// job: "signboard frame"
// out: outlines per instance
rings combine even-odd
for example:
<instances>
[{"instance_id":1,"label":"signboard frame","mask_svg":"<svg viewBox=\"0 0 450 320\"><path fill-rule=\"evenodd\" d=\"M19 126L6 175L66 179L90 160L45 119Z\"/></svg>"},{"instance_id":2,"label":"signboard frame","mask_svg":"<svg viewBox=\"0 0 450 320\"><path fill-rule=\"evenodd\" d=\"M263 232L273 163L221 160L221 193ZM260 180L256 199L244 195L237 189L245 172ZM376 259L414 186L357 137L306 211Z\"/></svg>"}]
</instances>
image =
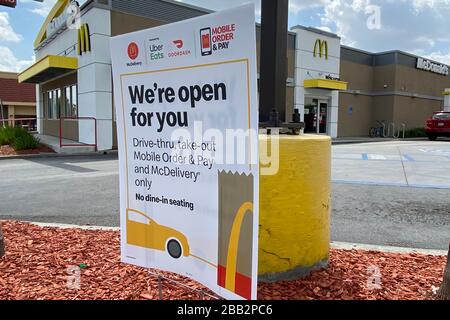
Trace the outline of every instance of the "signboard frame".
<instances>
[{"instance_id":1,"label":"signboard frame","mask_svg":"<svg viewBox=\"0 0 450 320\"><path fill-rule=\"evenodd\" d=\"M259 187L257 79L256 58L256 37L254 5L250 4L233 9L111 38L111 48L119 150L121 209L121 248L123 262L141 266L175 272L199 281L220 296L230 299L256 299L258 254ZM238 155L230 162L219 162L217 154L228 156L228 141L220 140L230 131L246 131L241 144L233 145L231 153ZM182 131L195 139L172 138ZM244 155L244 162L239 162L239 151ZM213 131L215 138L204 138ZM163 115L167 117L167 124L162 119ZM185 141L190 147L185 148Z\"/></svg>"}]
</instances>

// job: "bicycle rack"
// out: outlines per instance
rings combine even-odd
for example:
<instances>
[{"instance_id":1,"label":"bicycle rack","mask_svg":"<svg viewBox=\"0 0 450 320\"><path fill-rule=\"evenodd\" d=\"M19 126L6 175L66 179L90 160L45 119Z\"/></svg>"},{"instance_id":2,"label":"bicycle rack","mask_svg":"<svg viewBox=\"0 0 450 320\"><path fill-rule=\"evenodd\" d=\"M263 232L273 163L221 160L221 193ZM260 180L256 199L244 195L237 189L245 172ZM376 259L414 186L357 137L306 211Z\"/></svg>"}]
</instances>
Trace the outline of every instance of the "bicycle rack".
<instances>
[{"instance_id":1,"label":"bicycle rack","mask_svg":"<svg viewBox=\"0 0 450 320\"><path fill-rule=\"evenodd\" d=\"M401 123L402 131L402 139L405 139L406 125L405 123ZM399 136L400 134L400 127L399 129Z\"/></svg>"},{"instance_id":2,"label":"bicycle rack","mask_svg":"<svg viewBox=\"0 0 450 320\"><path fill-rule=\"evenodd\" d=\"M406 138L405 137L406 125L405 123L401 123L397 128L397 130L396 131L396 126L394 122L391 122L388 127L388 133L387 137L391 137L395 139L399 139L400 137L401 131L402 133L402 139ZM391 134L391 126L392 128L392 137Z\"/></svg>"},{"instance_id":3,"label":"bicycle rack","mask_svg":"<svg viewBox=\"0 0 450 320\"><path fill-rule=\"evenodd\" d=\"M382 130L381 135L384 139L386 136L386 125L383 121L382 126ZM388 133L389 135L389 131L388 129Z\"/></svg>"},{"instance_id":4,"label":"bicycle rack","mask_svg":"<svg viewBox=\"0 0 450 320\"><path fill-rule=\"evenodd\" d=\"M392 122L390 124L389 122L388 128L388 132L387 137L390 138L391 136L391 126L392 128L392 138L395 138L395 124L396 123Z\"/></svg>"}]
</instances>

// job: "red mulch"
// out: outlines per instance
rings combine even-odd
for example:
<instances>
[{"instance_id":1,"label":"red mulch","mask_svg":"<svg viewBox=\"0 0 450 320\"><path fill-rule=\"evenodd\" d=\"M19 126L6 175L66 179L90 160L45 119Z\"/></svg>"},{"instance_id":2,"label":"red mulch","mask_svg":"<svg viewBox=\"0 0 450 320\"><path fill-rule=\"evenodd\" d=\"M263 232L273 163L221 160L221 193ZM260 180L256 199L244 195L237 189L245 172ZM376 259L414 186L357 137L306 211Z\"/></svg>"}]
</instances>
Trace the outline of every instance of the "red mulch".
<instances>
[{"instance_id":1,"label":"red mulch","mask_svg":"<svg viewBox=\"0 0 450 320\"><path fill-rule=\"evenodd\" d=\"M150 275L148 270L120 263L119 252L119 233L114 231L97 231L73 229L44 228L25 223L8 221L3 223L3 229L6 245L6 256L0 259L0 299L158 299L158 284L156 278ZM440 257L417 254L398 254L351 250L352 251L331 249L329 269L315 272L306 279L273 283L263 283L259 285L258 295L259 299L403 299L413 300L431 298L432 286L438 287L441 283L446 257ZM176 285L169 284L165 281L164 299L198 299L200 295ZM67 266L86 264L87 268L81 270L81 290L67 288ZM368 290L367 284L370 266L377 266L381 273L381 289ZM205 289L196 282L174 274L159 272L169 278L177 280L185 285L199 289Z\"/></svg>"},{"instance_id":2,"label":"red mulch","mask_svg":"<svg viewBox=\"0 0 450 320\"><path fill-rule=\"evenodd\" d=\"M2 145L4 146L0 146L0 157L2 156L23 155L37 154L44 153L54 153L54 150L49 147L44 145L40 145L36 148L35 149L31 149L16 151L10 146L8 145Z\"/></svg>"}]
</instances>

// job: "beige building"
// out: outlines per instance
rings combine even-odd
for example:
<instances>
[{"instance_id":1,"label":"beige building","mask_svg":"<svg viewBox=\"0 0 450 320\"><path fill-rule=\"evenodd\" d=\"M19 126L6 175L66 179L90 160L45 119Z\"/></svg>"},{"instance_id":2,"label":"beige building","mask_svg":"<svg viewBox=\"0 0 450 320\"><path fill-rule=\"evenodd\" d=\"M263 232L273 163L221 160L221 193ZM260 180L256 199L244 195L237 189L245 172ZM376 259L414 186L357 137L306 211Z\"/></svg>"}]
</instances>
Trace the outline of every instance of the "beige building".
<instances>
[{"instance_id":1,"label":"beige building","mask_svg":"<svg viewBox=\"0 0 450 320\"><path fill-rule=\"evenodd\" d=\"M406 128L423 127L425 120L431 113L443 109L443 90L450 87L450 79L447 66L399 51L373 54L341 45L341 40L338 35L311 28L296 26L289 31L287 52L288 64L286 84L287 95L286 108L286 121L290 121L294 108L298 109L306 125L305 132L328 135L332 137L367 136L370 128L382 120L397 127L404 123ZM59 0L48 16L37 36L35 43L35 53L37 62L19 75L19 81L37 84L37 99L38 129L40 133L73 140L81 144L95 145L99 151L117 147L115 115L112 92L111 61L109 46L109 37L178 21L209 13L211 11L171 0L86 0L79 3L67 0ZM79 26L68 27L66 23L72 11L79 11L81 19ZM256 25L258 66L260 46L260 27ZM173 49L173 42L163 45L166 55Z\"/></svg>"},{"instance_id":2,"label":"beige building","mask_svg":"<svg viewBox=\"0 0 450 320\"><path fill-rule=\"evenodd\" d=\"M338 136L366 136L370 127L375 126L377 121L385 120L387 124L394 123L397 127L404 123L408 129L424 127L425 121L433 112L443 110L444 104L444 90L450 87L450 78L447 66L427 60L429 64L440 65L442 70L434 71L424 70L420 62L424 59L401 51L393 51L373 54L352 48L341 46L341 79L348 82L348 90L340 92L338 132Z\"/></svg>"},{"instance_id":3,"label":"beige building","mask_svg":"<svg viewBox=\"0 0 450 320\"><path fill-rule=\"evenodd\" d=\"M11 126L20 125L31 130L36 130L36 90L34 85L30 84L20 84L18 81L18 74L10 72L0 72L0 122L2 125L4 120L6 122Z\"/></svg>"}]
</instances>

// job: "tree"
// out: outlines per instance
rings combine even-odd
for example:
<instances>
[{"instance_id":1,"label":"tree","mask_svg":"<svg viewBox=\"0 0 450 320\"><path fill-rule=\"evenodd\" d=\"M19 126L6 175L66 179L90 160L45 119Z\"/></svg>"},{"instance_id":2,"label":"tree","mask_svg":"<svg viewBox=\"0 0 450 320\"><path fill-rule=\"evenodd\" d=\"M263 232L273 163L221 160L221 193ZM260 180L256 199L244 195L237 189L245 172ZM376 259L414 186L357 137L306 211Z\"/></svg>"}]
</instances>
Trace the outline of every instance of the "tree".
<instances>
[{"instance_id":1,"label":"tree","mask_svg":"<svg viewBox=\"0 0 450 320\"><path fill-rule=\"evenodd\" d=\"M450 244L449 247L449 251L448 251L446 267L445 266L443 281L441 286L437 293L438 297L438 299L443 300L450 300Z\"/></svg>"},{"instance_id":2,"label":"tree","mask_svg":"<svg viewBox=\"0 0 450 320\"><path fill-rule=\"evenodd\" d=\"M0 225L0 258L4 255L5 251L4 245L4 241L3 236L1 224Z\"/></svg>"}]
</instances>

